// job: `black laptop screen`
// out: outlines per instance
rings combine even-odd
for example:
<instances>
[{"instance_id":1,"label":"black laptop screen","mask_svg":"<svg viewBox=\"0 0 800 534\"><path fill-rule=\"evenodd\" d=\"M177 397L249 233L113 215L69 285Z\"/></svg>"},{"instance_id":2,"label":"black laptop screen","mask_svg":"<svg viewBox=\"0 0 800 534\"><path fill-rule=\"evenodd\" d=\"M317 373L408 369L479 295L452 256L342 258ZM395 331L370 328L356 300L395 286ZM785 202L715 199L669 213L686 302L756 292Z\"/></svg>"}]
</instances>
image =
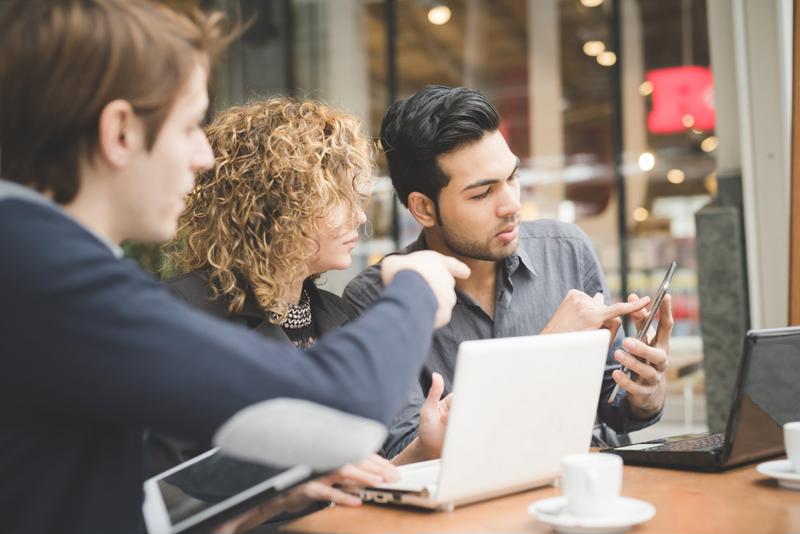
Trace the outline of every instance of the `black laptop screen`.
<instances>
[{"instance_id":1,"label":"black laptop screen","mask_svg":"<svg viewBox=\"0 0 800 534\"><path fill-rule=\"evenodd\" d=\"M788 422L800 420L800 351L800 332L788 337L768 337L759 339L753 346L753 353L747 378L744 388L744 394L749 396L753 402L771 417L780 426Z\"/></svg>"},{"instance_id":2,"label":"black laptop screen","mask_svg":"<svg viewBox=\"0 0 800 534\"><path fill-rule=\"evenodd\" d=\"M743 372L741 388L733 410L728 436L733 436L729 457L726 463L731 464L745 462L752 458L758 458L780 453L783 449L782 425L786 422L800 420L800 405L797 401L800 396L800 328L777 330L753 331L748 334Z\"/></svg>"}]
</instances>

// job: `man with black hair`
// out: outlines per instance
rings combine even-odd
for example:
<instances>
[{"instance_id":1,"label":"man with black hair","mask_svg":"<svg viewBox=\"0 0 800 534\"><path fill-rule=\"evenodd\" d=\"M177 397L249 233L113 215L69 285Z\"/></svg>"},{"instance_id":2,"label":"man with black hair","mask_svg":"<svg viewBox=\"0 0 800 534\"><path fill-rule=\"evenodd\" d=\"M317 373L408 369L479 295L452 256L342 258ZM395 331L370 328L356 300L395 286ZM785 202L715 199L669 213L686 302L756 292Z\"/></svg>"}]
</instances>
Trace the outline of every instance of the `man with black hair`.
<instances>
[{"instance_id":1,"label":"man with black hair","mask_svg":"<svg viewBox=\"0 0 800 534\"><path fill-rule=\"evenodd\" d=\"M615 444L628 440L626 434L659 421L665 400L665 373L672 320L669 296L662 303L659 330L649 344L622 337L619 317L630 313L638 324L644 319L649 299L630 295L627 303L610 304L603 273L589 238L575 225L549 220L520 223L519 159L512 153L499 130L500 118L485 96L471 89L430 86L391 106L382 121L381 142L388 161L392 181L399 198L423 228L419 238L400 253L429 249L460 259L471 268L470 278L456 282L458 300L450 324L436 332L427 366L444 377L444 391L451 389L459 343L466 340L609 328L613 339L608 355L595 430L595 443ZM435 403L442 391L440 383L431 388L427 373L421 375L420 386L412 391L407 405L394 422L383 452L390 458L407 449L396 458L397 464L440 456L448 406ZM368 268L348 284L343 297L361 311L377 297L381 288L379 264ZM419 417L435 418L442 422L436 435L417 435ZM616 382L622 388L612 403L606 402ZM620 371L620 363L634 372L631 378ZM565 390L562 402L569 402L570 392Z\"/></svg>"}]
</instances>

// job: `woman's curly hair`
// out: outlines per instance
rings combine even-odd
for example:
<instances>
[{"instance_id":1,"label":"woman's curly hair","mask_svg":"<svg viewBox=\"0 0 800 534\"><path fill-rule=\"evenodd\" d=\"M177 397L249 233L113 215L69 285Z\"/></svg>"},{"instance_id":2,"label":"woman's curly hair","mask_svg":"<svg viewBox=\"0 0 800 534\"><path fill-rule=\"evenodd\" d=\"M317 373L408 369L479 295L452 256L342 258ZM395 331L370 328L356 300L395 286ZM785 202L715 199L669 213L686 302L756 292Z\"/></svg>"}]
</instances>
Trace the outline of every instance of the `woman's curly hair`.
<instances>
[{"instance_id":1,"label":"woman's curly hair","mask_svg":"<svg viewBox=\"0 0 800 534\"><path fill-rule=\"evenodd\" d=\"M220 113L206 129L215 157L215 168L199 175L195 187L186 199L187 207L180 217L178 232L164 247L170 263L182 273L207 268L214 298L228 298L227 310L232 313L242 311L248 283L261 308L267 312L270 321L280 323L286 316L287 304L282 301L283 292L291 283L309 275L306 268L320 250L315 236L322 230L320 222L334 210L344 207L344 224L355 225L370 187L374 153L373 143L360 133L360 121L323 103L279 97L231 108Z\"/></svg>"}]
</instances>

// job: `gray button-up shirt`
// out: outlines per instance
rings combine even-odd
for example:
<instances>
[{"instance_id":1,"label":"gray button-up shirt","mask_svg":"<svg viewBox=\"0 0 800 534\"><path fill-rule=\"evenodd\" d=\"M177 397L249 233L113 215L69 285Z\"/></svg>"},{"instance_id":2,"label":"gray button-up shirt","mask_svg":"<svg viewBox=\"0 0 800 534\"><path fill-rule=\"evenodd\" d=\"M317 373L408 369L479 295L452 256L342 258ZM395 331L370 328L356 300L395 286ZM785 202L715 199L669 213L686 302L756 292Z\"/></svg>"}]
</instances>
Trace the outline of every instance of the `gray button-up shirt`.
<instances>
[{"instance_id":1,"label":"gray button-up shirt","mask_svg":"<svg viewBox=\"0 0 800 534\"><path fill-rule=\"evenodd\" d=\"M608 304L609 296L602 270L589 238L577 225L548 220L521 223L518 250L503 261L497 272L494 318L490 317L471 297L457 290L457 300L450 323L435 332L427 367L420 379L421 384L410 392L407 404L392 424L383 452L389 458L400 452L416 435L420 410L433 370L444 377L446 392L451 390L459 344L466 340L532 335L538 334L550 319L570 289L578 289L592 296L599 292L603 293ZM636 420L633 416L625 392L621 392L612 405L605 401L615 385L610 373L621 366L613 359L613 353L621 344L624 335L620 329L609 350L598 407L598 422L594 434L596 444L627 443L627 433L651 425L660 419L661 413L648 420ZM343 298L359 311L363 311L382 291L379 265L373 265L351 281L344 291ZM424 237L420 235L419 239L399 253L406 253L427 248ZM564 391L564 402L569 402L569 391Z\"/></svg>"}]
</instances>

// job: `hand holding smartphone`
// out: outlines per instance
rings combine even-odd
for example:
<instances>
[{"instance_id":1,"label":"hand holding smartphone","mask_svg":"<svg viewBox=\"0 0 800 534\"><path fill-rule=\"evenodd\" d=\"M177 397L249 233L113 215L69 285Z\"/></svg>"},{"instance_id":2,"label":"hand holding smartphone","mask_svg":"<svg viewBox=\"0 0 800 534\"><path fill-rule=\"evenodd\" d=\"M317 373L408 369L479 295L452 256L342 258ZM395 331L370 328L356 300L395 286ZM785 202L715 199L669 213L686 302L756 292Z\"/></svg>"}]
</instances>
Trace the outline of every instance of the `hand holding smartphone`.
<instances>
[{"instance_id":1,"label":"hand holding smartphone","mask_svg":"<svg viewBox=\"0 0 800 534\"><path fill-rule=\"evenodd\" d=\"M664 297L668 290L673 275L677 267L677 260L672 262L662 282L654 299L649 312L644 322L637 332L635 338L636 340L647 342L646 336L655 316L661 305ZM616 383L607 401L610 405L619 393L619 384ZM626 368L621 369L626 375L630 376L630 371Z\"/></svg>"}]
</instances>

